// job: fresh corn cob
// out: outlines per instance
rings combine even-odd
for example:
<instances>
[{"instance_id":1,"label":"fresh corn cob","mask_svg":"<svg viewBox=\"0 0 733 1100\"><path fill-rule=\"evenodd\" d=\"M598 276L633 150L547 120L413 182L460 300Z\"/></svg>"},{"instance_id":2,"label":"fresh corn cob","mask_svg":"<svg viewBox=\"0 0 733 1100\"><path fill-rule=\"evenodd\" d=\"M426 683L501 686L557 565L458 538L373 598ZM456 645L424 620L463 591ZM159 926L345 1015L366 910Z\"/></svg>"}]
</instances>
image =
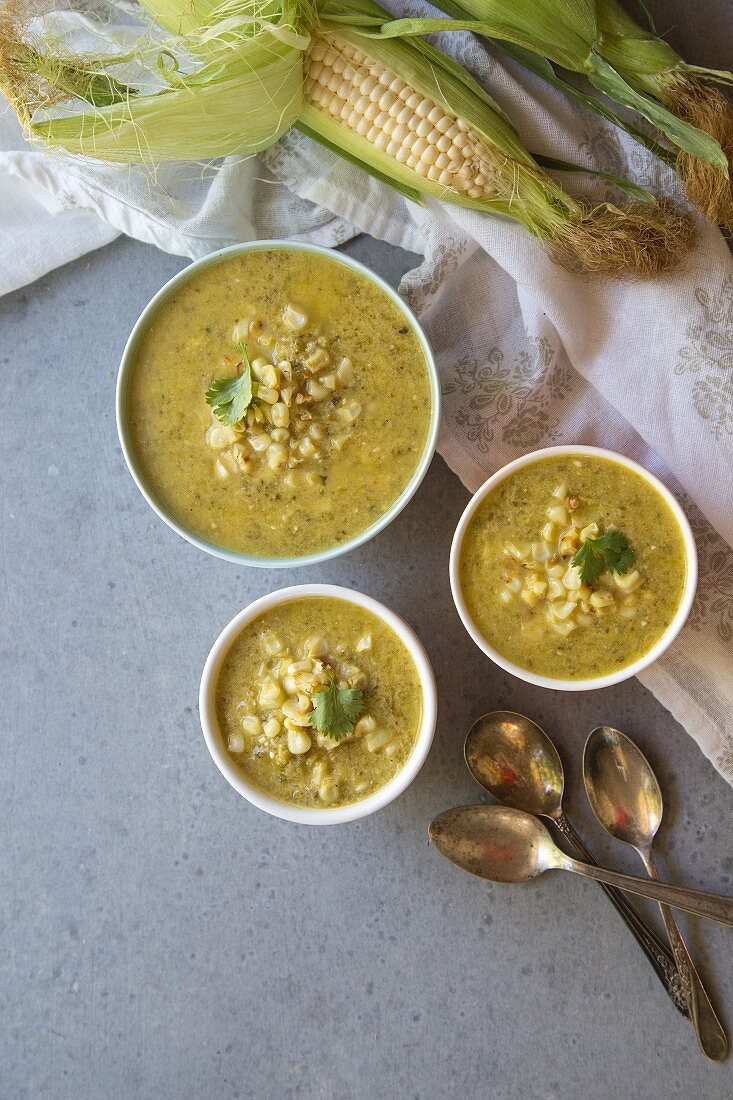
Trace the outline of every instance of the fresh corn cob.
<instances>
[{"instance_id":1,"label":"fresh corn cob","mask_svg":"<svg viewBox=\"0 0 733 1100\"><path fill-rule=\"evenodd\" d=\"M123 162L195 159L254 152L272 143L292 124L417 202L431 197L490 213L513 217L546 243L552 255L571 269L589 273L649 276L671 267L688 251L694 232L690 220L668 203L635 203L622 210L606 204L591 209L574 200L538 166L493 100L459 65L418 38L408 41L373 36L362 28L389 17L368 0L349 0L361 5L352 25L348 16L267 0L226 0L215 7L202 0L193 6L180 0L144 0L158 25L173 33L180 26L185 35L138 47L134 60L138 68L154 70L161 86L152 93L122 75L130 68L131 57L73 57L49 37L27 31L28 22L17 17L0 28L0 82L32 136L75 153Z\"/></svg>"},{"instance_id":2,"label":"fresh corn cob","mask_svg":"<svg viewBox=\"0 0 733 1100\"><path fill-rule=\"evenodd\" d=\"M733 225L733 109L715 84L733 84L733 73L687 65L666 42L650 31L642 30L616 0L440 0L439 7L453 17L453 29L471 29L493 40L530 69L669 159L661 148L595 98L560 78L548 62L585 75L594 87L625 108L631 108L655 126L679 151L675 162L690 197L711 220L728 226ZM409 22L412 34L450 28L440 20L400 20L391 25L396 32L405 33Z\"/></svg>"}]
</instances>

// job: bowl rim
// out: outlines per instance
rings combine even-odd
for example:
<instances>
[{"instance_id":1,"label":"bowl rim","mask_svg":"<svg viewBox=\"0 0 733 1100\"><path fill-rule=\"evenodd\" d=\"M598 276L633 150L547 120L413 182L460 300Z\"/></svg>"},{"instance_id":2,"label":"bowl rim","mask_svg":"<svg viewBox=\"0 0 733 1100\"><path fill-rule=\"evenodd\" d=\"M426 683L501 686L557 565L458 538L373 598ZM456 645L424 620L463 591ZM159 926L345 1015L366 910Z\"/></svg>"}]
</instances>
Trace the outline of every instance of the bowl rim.
<instances>
[{"instance_id":1,"label":"bowl rim","mask_svg":"<svg viewBox=\"0 0 733 1100\"><path fill-rule=\"evenodd\" d=\"M595 446L566 444L548 447L529 452L503 466L485 481L473 495L462 513L452 540L449 569L451 590L455 606L465 628L477 646L499 667L529 684L561 691L586 691L609 687L631 678L656 661L674 641L688 617L696 592L698 565L696 545L688 519L678 501L663 482L639 463L615 451ZM515 471L542 459L562 455L590 455L614 461L640 475L660 493L674 515L682 534L685 547L687 574L681 599L671 623L649 651L630 665L605 675L581 680L573 680L543 676L524 669L499 653L481 634L471 617L464 599L460 583L459 568L461 546L470 520L488 493Z\"/></svg>"},{"instance_id":2,"label":"bowl rim","mask_svg":"<svg viewBox=\"0 0 733 1100\"><path fill-rule=\"evenodd\" d=\"M221 631L211 647L202 672L199 694L199 712L204 739L215 764L233 788L254 806L282 820L309 825L336 825L366 817L387 805L407 789L419 772L431 748L437 719L437 692L434 674L427 652L413 629L394 611L376 599L361 592L339 585L312 583L289 586L259 597L236 614ZM291 600L309 596L337 598L364 608L377 615L402 640L415 663L423 694L423 713L413 750L403 766L387 784L363 800L331 809L300 807L276 799L253 784L231 763L220 734L215 711L215 688L222 662L233 641L243 628L261 613Z\"/></svg>"},{"instance_id":3,"label":"bowl rim","mask_svg":"<svg viewBox=\"0 0 733 1100\"><path fill-rule=\"evenodd\" d=\"M217 557L237 564L259 568L298 568L328 561L354 550L384 530L407 505L423 481L435 453L441 414L441 394L436 365L430 344L419 320L409 306L389 283L361 262L332 248L303 241L283 239L264 239L235 244L215 251L195 260L165 283L150 300L137 319L127 339L118 369L115 406L118 438L128 470L147 503L165 524L195 547ZM422 454L408 482L388 510L367 528L343 544L303 556L270 558L251 555L222 547L201 537L178 521L157 498L153 487L147 483L137 458L127 416L127 392L138 345L158 309L168 296L195 274L231 256L271 249L306 252L326 256L360 274L382 290L401 311L417 337L424 356L429 380L431 400L430 422Z\"/></svg>"}]
</instances>

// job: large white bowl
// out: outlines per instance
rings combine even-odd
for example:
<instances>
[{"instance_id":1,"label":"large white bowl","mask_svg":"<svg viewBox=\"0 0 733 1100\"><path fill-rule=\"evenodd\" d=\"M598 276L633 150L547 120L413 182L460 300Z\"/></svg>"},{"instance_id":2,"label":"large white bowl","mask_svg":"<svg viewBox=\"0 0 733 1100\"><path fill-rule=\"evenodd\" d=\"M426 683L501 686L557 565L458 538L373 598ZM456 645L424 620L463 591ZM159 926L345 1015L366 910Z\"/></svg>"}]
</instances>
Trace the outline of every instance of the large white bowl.
<instances>
[{"instance_id":1,"label":"large white bowl","mask_svg":"<svg viewBox=\"0 0 733 1100\"><path fill-rule=\"evenodd\" d=\"M368 816L391 802L407 788L418 773L427 756L432 743L437 715L437 696L434 675L427 654L413 630L394 612L373 598L345 587L325 584L307 584L284 588L254 601L231 620L217 638L205 663L200 686L199 704L202 729L207 746L218 768L234 789L255 806L281 819L304 824L331 825L344 823ZM268 609L291 600L309 596L341 599L366 609L379 617L404 643L416 666L423 696L423 706L421 723L412 752L398 773L383 787L363 800L342 807L318 809L298 806L273 798L249 781L241 770L234 765L226 747L218 726L215 701L216 684L223 661L231 645L246 624Z\"/></svg>"},{"instance_id":2,"label":"large white bowl","mask_svg":"<svg viewBox=\"0 0 733 1100\"><path fill-rule=\"evenodd\" d=\"M362 264L348 256L331 249L299 241L277 240L262 240L227 247L197 260L171 279L159 290L139 317L126 343L119 369L116 394L116 412L118 435L127 466L136 484L150 506L165 523L190 543L210 554L243 565L266 568L283 568L310 565L332 559L361 545L383 530L405 507L423 480L434 454L440 418L440 387L431 348L419 322L405 302L389 284ZM325 256L360 274L383 291L398 308L417 337L425 358L431 393L431 416L423 452L409 481L391 507L370 526L346 542L309 555L275 558L255 556L228 549L208 541L179 522L156 497L155 488L146 481L136 454L127 416L127 393L139 343L146 333L158 309L179 287L201 271L225 258L255 251L273 249L306 252Z\"/></svg>"},{"instance_id":3,"label":"large white bowl","mask_svg":"<svg viewBox=\"0 0 733 1100\"><path fill-rule=\"evenodd\" d=\"M504 466L486 481L472 497L460 519L453 538L450 559L450 584L455 605L466 629L478 647L498 666L528 683L557 690L578 691L607 687L629 679L658 659L678 635L688 616L695 595L697 580L697 553L693 534L685 514L675 498L662 482L639 464L618 453L597 447L577 445L565 445L533 451ZM614 461L637 473L656 489L668 504L677 521L684 540L687 570L685 585L680 603L673 619L667 629L654 646L641 658L620 670L590 679L570 680L541 676L516 665L501 654L484 638L471 618L461 590L459 566L462 542L471 519L486 496L501 482L516 471L543 458L571 455L590 455Z\"/></svg>"}]
</instances>

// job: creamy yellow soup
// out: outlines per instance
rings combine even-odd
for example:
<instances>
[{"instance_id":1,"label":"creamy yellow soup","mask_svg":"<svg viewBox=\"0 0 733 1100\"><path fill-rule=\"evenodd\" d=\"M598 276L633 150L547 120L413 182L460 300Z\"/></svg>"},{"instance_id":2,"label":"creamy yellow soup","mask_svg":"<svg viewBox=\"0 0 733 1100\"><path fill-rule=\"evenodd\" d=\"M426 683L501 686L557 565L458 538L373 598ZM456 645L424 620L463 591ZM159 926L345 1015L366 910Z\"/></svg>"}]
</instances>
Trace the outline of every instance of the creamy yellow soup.
<instances>
[{"instance_id":1,"label":"creamy yellow soup","mask_svg":"<svg viewBox=\"0 0 733 1100\"><path fill-rule=\"evenodd\" d=\"M686 554L682 531L666 500L647 480L622 465L598 456L577 455L545 458L513 472L482 500L465 534L460 552L460 583L469 613L480 634L502 655L525 670L556 679L584 679L602 676L628 666L648 652L668 628L680 604L686 580Z\"/></svg>"},{"instance_id":2,"label":"creamy yellow soup","mask_svg":"<svg viewBox=\"0 0 733 1100\"><path fill-rule=\"evenodd\" d=\"M233 762L250 782L277 799L304 807L329 808L360 801L386 784L401 770L414 747L422 716L422 690L415 663L401 639L375 614L345 600L305 596L268 610L245 626L227 652L216 686L216 711L220 733ZM327 691L338 698L327 707L320 705Z\"/></svg>"},{"instance_id":3,"label":"creamy yellow soup","mask_svg":"<svg viewBox=\"0 0 733 1100\"><path fill-rule=\"evenodd\" d=\"M412 477L425 449L431 414L430 376L418 336L393 301L368 279L333 258L284 248L258 250L223 260L192 275L161 304L137 348L128 386L127 413L133 448L147 488L178 523L202 539L231 550L262 557L298 557L345 543L375 523L395 502ZM249 378L251 398L246 407L207 402L207 391ZM236 410L238 421L222 422Z\"/></svg>"}]
</instances>

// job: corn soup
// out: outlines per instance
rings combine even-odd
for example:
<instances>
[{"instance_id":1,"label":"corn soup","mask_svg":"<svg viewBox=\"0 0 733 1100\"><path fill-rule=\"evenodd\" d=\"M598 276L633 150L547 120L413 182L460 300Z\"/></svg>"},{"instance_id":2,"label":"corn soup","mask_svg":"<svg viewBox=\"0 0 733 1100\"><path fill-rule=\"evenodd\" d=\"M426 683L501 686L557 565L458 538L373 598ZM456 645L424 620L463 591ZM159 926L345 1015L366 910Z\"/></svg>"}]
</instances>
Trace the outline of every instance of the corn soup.
<instances>
[{"instance_id":1,"label":"corn soup","mask_svg":"<svg viewBox=\"0 0 733 1100\"><path fill-rule=\"evenodd\" d=\"M459 581L470 617L479 633L503 656L526 671L556 679L592 679L617 671L642 658L666 632L680 604L686 581L686 554L682 531L666 500L647 480L625 466L600 456L565 455L540 459L509 474L481 502L466 531L460 551Z\"/></svg>"},{"instance_id":2,"label":"corn soup","mask_svg":"<svg viewBox=\"0 0 733 1100\"><path fill-rule=\"evenodd\" d=\"M385 292L360 273L325 255L272 247L229 257L193 274L161 304L137 348L127 394L129 428L142 475L154 497L177 522L197 536L223 548L260 557L298 557L344 544L374 524L395 502L409 482L424 453L431 417L431 386L427 363L417 333Z\"/></svg>"},{"instance_id":3,"label":"corn soup","mask_svg":"<svg viewBox=\"0 0 733 1100\"><path fill-rule=\"evenodd\" d=\"M422 689L415 663L401 639L375 614L349 601L331 597L300 597L267 610L244 627L227 652L216 685L217 727L232 760L250 782L277 799L305 807L333 808L365 799L391 780L403 766L414 748L422 717Z\"/></svg>"}]
</instances>

